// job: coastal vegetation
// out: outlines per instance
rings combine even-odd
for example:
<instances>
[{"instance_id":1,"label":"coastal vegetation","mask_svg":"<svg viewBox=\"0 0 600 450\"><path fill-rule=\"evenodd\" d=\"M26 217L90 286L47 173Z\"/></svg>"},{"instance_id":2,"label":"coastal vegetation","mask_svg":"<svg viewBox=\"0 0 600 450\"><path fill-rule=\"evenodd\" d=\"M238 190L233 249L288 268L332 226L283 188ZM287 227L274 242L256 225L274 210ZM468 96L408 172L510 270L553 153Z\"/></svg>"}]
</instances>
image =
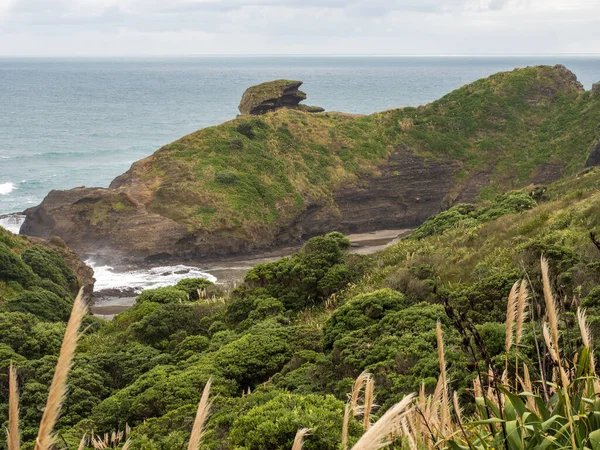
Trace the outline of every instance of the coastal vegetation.
<instances>
[{"instance_id":1,"label":"coastal vegetation","mask_svg":"<svg viewBox=\"0 0 600 450\"><path fill-rule=\"evenodd\" d=\"M527 187L472 204L458 205L429 219L407 237L374 255L350 255L348 239L336 232L312 238L298 252L281 260L255 266L235 289L228 290L203 280L184 280L175 286L145 291L133 307L109 322L85 316L68 376L62 371L65 395L55 425L42 427L53 395L51 387L55 367L66 368L61 347L74 340L67 321L78 284L57 254L2 231L2 303L0 315L0 420L15 436L14 406L9 408L11 393L18 392L20 449L34 448L40 430L56 439L56 448L95 448L162 449L196 448L250 450L299 448L314 449L380 448L383 441L393 448L598 448L598 382L595 363L600 357L590 337L600 335L600 244L598 240L600 170L592 168L549 185Z\"/></svg>"},{"instance_id":2,"label":"coastal vegetation","mask_svg":"<svg viewBox=\"0 0 600 450\"><path fill-rule=\"evenodd\" d=\"M569 70L559 66L525 68L495 75L463 87L430 104L362 116L282 108L260 115L249 115L188 135L135 164L108 189L86 189L51 193L49 203L29 211L24 230L62 223L92 242L116 241L126 252L132 242L144 257L179 254L163 247L178 245L192 256L229 251L226 241L245 251L276 242L278 237L306 238L301 248L287 258L255 265L233 289L201 279L184 279L175 285L143 291L130 309L107 321L85 314L90 277L58 237L45 241L0 230L0 426L8 431L0 450L98 449L145 450L259 450L482 449L563 448L600 449L598 352L592 340L600 332L600 168L583 167L599 153L600 95L584 91ZM379 196L386 197L369 222L418 209L411 221L419 224L409 235L373 255L351 254L351 241L335 229L354 224L348 217ZM364 203L342 202L341 192L363 193Z\"/></svg>"}]
</instances>

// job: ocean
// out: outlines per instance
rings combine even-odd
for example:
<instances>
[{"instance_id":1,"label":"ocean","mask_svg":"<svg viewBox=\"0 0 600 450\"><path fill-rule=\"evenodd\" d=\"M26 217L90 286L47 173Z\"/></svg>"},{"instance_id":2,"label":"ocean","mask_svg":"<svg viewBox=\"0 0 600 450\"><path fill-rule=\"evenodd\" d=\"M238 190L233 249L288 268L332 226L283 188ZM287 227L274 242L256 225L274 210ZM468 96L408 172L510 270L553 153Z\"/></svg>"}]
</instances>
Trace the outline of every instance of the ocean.
<instances>
[{"instance_id":1,"label":"ocean","mask_svg":"<svg viewBox=\"0 0 600 450\"><path fill-rule=\"evenodd\" d=\"M245 89L254 84L280 78L304 80L302 88L308 95L305 104L321 106L327 110L366 114L391 108L426 104L465 84L497 72L530 65L560 63L571 69L588 90L600 77L600 56L559 56L454 57L215 57L112 59L32 59L26 58L0 59L0 225L18 233L23 218L1 215L17 212L40 203L50 190L72 188L78 186L108 186L111 180L128 169L133 162L149 155L161 146L198 129L233 119L238 113L237 107ZM98 267L90 259L89 264L96 268L97 289L119 289L133 286L138 290L167 284L180 277L181 267L165 268L117 273L109 266ZM214 277L195 268L184 268L191 271L186 276Z\"/></svg>"},{"instance_id":2,"label":"ocean","mask_svg":"<svg viewBox=\"0 0 600 450\"><path fill-rule=\"evenodd\" d=\"M133 162L150 154L161 146L193 131L234 118L242 94L247 87L260 82L280 78L304 80L303 90L308 94L307 104L322 106L326 109L354 113L370 113L395 107L425 104L467 83L496 72L528 65L561 63L573 70L588 90L600 77L600 56L521 56L517 57L204 57L149 59L0 59L0 215L20 211L39 203L50 190L85 186L107 186L113 178L127 170Z\"/></svg>"}]
</instances>

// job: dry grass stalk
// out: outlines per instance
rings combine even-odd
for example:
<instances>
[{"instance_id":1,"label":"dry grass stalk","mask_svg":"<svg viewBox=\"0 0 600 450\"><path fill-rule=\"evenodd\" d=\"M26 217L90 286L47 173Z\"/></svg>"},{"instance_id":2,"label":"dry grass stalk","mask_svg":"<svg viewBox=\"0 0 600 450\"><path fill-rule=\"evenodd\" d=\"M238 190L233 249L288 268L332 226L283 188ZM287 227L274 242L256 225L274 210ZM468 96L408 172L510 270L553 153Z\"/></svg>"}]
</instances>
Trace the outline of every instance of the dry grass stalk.
<instances>
[{"instance_id":1,"label":"dry grass stalk","mask_svg":"<svg viewBox=\"0 0 600 450\"><path fill-rule=\"evenodd\" d=\"M131 440L129 438L125 443L121 449L122 450L128 450L128 448L129 448L131 444Z\"/></svg>"},{"instance_id":2,"label":"dry grass stalk","mask_svg":"<svg viewBox=\"0 0 600 450\"><path fill-rule=\"evenodd\" d=\"M375 384L374 379L371 375L367 380L365 384L364 414L363 421L363 426L365 431L369 430L370 424L370 415L372 411L374 404L374 388Z\"/></svg>"},{"instance_id":3,"label":"dry grass stalk","mask_svg":"<svg viewBox=\"0 0 600 450\"><path fill-rule=\"evenodd\" d=\"M593 375L596 375L595 366L595 361L593 352L592 341L592 335L589 326L587 322L586 310L579 307L577 311L578 324L579 326L583 344L589 351L590 357L590 367Z\"/></svg>"},{"instance_id":4,"label":"dry grass stalk","mask_svg":"<svg viewBox=\"0 0 600 450\"><path fill-rule=\"evenodd\" d=\"M529 371L529 370L526 364L523 364L523 378L521 381L522 386L524 391L532 394L534 393ZM530 410L538 412L537 407L534 400L532 396L527 396L526 403L527 406Z\"/></svg>"},{"instance_id":5,"label":"dry grass stalk","mask_svg":"<svg viewBox=\"0 0 600 450\"><path fill-rule=\"evenodd\" d=\"M526 311L527 302L529 297L529 294L526 281L523 279L520 285L517 305L515 337L515 347L519 345L522 337L523 327L526 316L527 316Z\"/></svg>"},{"instance_id":6,"label":"dry grass stalk","mask_svg":"<svg viewBox=\"0 0 600 450\"><path fill-rule=\"evenodd\" d=\"M512 287L509 295L507 305L506 322L505 351L508 357L508 353L513 343L513 336L517 305L518 301L518 287L519 283L517 281ZM507 358L507 366L508 364L508 360Z\"/></svg>"},{"instance_id":7,"label":"dry grass stalk","mask_svg":"<svg viewBox=\"0 0 600 450\"><path fill-rule=\"evenodd\" d=\"M371 378L371 374L367 373L368 372L363 372L356 378L350 398L350 403L354 416L359 415L361 411L359 410L358 405L358 401L361 392L367 381L367 380Z\"/></svg>"},{"instance_id":8,"label":"dry grass stalk","mask_svg":"<svg viewBox=\"0 0 600 450\"><path fill-rule=\"evenodd\" d=\"M526 308L528 300L528 295L527 284L524 278L520 285L516 312L515 346L515 369L516 375L515 377L517 381L519 377L519 367L518 354L519 346L522 336L524 321L526 317Z\"/></svg>"},{"instance_id":9,"label":"dry grass stalk","mask_svg":"<svg viewBox=\"0 0 600 450\"><path fill-rule=\"evenodd\" d=\"M559 347L558 318L556 304L550 287L548 263L542 256L541 263L543 286L543 290L549 326L550 326L550 336L555 349L558 353Z\"/></svg>"},{"instance_id":10,"label":"dry grass stalk","mask_svg":"<svg viewBox=\"0 0 600 450\"><path fill-rule=\"evenodd\" d=\"M85 448L87 439L85 433L82 437L78 446L78 450L83 450Z\"/></svg>"},{"instance_id":11,"label":"dry grass stalk","mask_svg":"<svg viewBox=\"0 0 600 450\"><path fill-rule=\"evenodd\" d=\"M87 306L83 298L83 290L81 289L76 297L66 329L54 375L50 388L46 405L41 421L35 446L35 450L49 450L54 442L53 429L58 419L63 402L66 394L67 384L67 378L71 368L74 354L80 334L79 330L81 322L87 313Z\"/></svg>"},{"instance_id":12,"label":"dry grass stalk","mask_svg":"<svg viewBox=\"0 0 600 450\"><path fill-rule=\"evenodd\" d=\"M349 426L350 416L352 409L349 403L345 405L342 433L341 439L342 449L343 450L347 450L348 446L348 432Z\"/></svg>"},{"instance_id":13,"label":"dry grass stalk","mask_svg":"<svg viewBox=\"0 0 600 450\"><path fill-rule=\"evenodd\" d=\"M453 403L454 409L456 416L458 422L461 423L463 422L462 415L462 409L459 404L457 391L453 391Z\"/></svg>"},{"instance_id":14,"label":"dry grass stalk","mask_svg":"<svg viewBox=\"0 0 600 450\"><path fill-rule=\"evenodd\" d=\"M441 414L440 433L445 434L447 425L449 424L448 388L445 357L443 334L441 323L438 319L436 326L436 332L437 346L440 369L440 380L442 389L441 396L442 394L441 403Z\"/></svg>"},{"instance_id":15,"label":"dry grass stalk","mask_svg":"<svg viewBox=\"0 0 600 450\"><path fill-rule=\"evenodd\" d=\"M304 444L304 440L310 431L310 429L308 428L303 428L298 430L295 436L294 442L293 443L292 450L302 450Z\"/></svg>"},{"instance_id":16,"label":"dry grass stalk","mask_svg":"<svg viewBox=\"0 0 600 450\"><path fill-rule=\"evenodd\" d=\"M8 410L9 420L8 427L6 432L7 440L7 446L8 450L19 450L20 444L19 417L19 408L18 385L16 369L11 360L9 371L9 406Z\"/></svg>"},{"instance_id":17,"label":"dry grass stalk","mask_svg":"<svg viewBox=\"0 0 600 450\"><path fill-rule=\"evenodd\" d=\"M211 404L209 400L209 395L212 382L212 379L209 379L204 388L203 392L197 411L188 446L188 450L198 450L205 430L205 425L210 409Z\"/></svg>"},{"instance_id":18,"label":"dry grass stalk","mask_svg":"<svg viewBox=\"0 0 600 450\"><path fill-rule=\"evenodd\" d=\"M479 398L483 397L483 391L480 378L476 376L473 380L473 392L474 398Z\"/></svg>"},{"instance_id":19,"label":"dry grass stalk","mask_svg":"<svg viewBox=\"0 0 600 450\"><path fill-rule=\"evenodd\" d=\"M555 356L555 360L557 363L564 393L568 420L573 448L576 448L574 428L571 413L570 399L568 393L567 388L570 383L567 375L560 361L560 356L557 308L552 294L550 285L548 263L542 255L541 260L541 266L543 285L543 292L547 311L548 321L550 325L550 336L554 348ZM548 334L547 326L543 333ZM544 338L548 340L545 334Z\"/></svg>"},{"instance_id":20,"label":"dry grass stalk","mask_svg":"<svg viewBox=\"0 0 600 450\"><path fill-rule=\"evenodd\" d=\"M392 407L376 422L363 435L357 443L353 446L352 450L377 450L390 444L389 431L399 428L402 420L408 411L407 410L413 401L414 395L410 394L401 401Z\"/></svg>"},{"instance_id":21,"label":"dry grass stalk","mask_svg":"<svg viewBox=\"0 0 600 450\"><path fill-rule=\"evenodd\" d=\"M411 450L419 450L410 430L408 421L406 417L404 417L401 422L402 435L407 439L409 446Z\"/></svg>"}]
</instances>

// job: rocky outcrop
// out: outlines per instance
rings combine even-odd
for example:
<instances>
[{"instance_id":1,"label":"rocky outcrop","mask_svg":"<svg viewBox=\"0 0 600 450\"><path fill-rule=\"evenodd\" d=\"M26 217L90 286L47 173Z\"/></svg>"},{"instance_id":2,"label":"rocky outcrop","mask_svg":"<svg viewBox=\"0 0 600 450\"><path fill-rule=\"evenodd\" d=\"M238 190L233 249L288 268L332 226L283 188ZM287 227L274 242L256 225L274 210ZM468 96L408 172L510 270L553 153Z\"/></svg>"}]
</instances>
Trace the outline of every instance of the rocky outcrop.
<instances>
[{"instance_id":1,"label":"rocky outcrop","mask_svg":"<svg viewBox=\"0 0 600 450\"><path fill-rule=\"evenodd\" d=\"M600 82L596 82L598 83L594 83L591 90L592 96L599 97L600 97Z\"/></svg>"},{"instance_id":2,"label":"rocky outcrop","mask_svg":"<svg viewBox=\"0 0 600 450\"><path fill-rule=\"evenodd\" d=\"M307 114L300 102L306 95L297 89L302 82L284 80L249 88L239 108L244 117L194 133L164 147L151 156L133 164L129 171L115 179L108 189L83 187L65 191L51 191L41 204L28 210L21 232L47 239L57 235L78 253L117 262L161 261L169 258L203 260L234 256L295 244L308 237L335 230L351 233L417 226L431 215L459 202L472 202L486 189L491 192L524 187L533 182L548 183L588 165L600 163L600 148L596 126L600 121L598 101L585 93L573 74L562 66L542 66L498 74L464 87L429 105L361 116L339 113ZM540 122L549 130L557 130L553 136L539 132ZM270 111L267 117L253 117ZM597 148L589 155L592 144Z\"/></svg>"},{"instance_id":3,"label":"rocky outcrop","mask_svg":"<svg viewBox=\"0 0 600 450\"><path fill-rule=\"evenodd\" d=\"M241 115L259 115L282 108L299 109L308 112L323 112L323 108L313 106L301 105L299 103L307 98L306 94L298 89L302 85L303 81L285 80L275 80L250 87L244 92L238 109Z\"/></svg>"},{"instance_id":4,"label":"rocky outcrop","mask_svg":"<svg viewBox=\"0 0 600 450\"><path fill-rule=\"evenodd\" d=\"M54 235L64 236L71 247L86 255L93 255L97 258L124 263L137 261L156 262L167 260L173 257L184 259L202 259L247 254L254 251L296 244L308 237L334 230L346 233L413 227L444 208L444 198L454 186L453 177L459 166L448 160L432 161L416 156L406 147L399 147L390 154L387 162L379 174L363 178L360 183L345 188L334 194L337 208L333 209L326 203L315 201L308 205L301 214L273 229L266 227L251 240L242 238L226 230L220 234L201 231L191 232L184 226L158 214L149 213L142 205L136 206L123 179L117 189L79 188L68 191L52 191L40 205L26 211L27 218L21 232L48 238ZM466 195L465 201L474 201L474 196ZM89 217L95 217L94 223L90 223Z\"/></svg>"},{"instance_id":5,"label":"rocky outcrop","mask_svg":"<svg viewBox=\"0 0 600 450\"><path fill-rule=\"evenodd\" d=\"M599 141L592 152L590 154L585 164L585 167L589 167L600 166L600 141Z\"/></svg>"}]
</instances>

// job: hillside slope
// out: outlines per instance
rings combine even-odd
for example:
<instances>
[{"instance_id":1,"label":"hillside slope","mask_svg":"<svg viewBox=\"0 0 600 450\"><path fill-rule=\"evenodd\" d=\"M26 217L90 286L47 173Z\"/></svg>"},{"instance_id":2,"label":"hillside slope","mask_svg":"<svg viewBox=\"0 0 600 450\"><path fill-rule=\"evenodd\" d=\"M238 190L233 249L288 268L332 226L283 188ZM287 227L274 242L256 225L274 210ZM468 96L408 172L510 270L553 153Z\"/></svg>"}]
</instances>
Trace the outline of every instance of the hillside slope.
<instances>
[{"instance_id":1,"label":"hillside slope","mask_svg":"<svg viewBox=\"0 0 600 450\"><path fill-rule=\"evenodd\" d=\"M59 236L80 253L122 253L139 258L187 257L191 258L242 253L272 246L289 244L326 231L358 232L418 225L431 215L458 202L489 198L499 192L533 183L548 182L581 169L600 138L600 95L585 92L573 74L562 66L540 66L499 73L463 87L430 104L416 108L395 109L363 117L331 112L319 114L283 109L260 116L241 117L221 125L200 130L166 146L149 157L133 164L130 170L113 181L109 189L87 188L51 192L40 206L28 210L23 232L42 237Z\"/></svg>"},{"instance_id":2,"label":"hillside slope","mask_svg":"<svg viewBox=\"0 0 600 450\"><path fill-rule=\"evenodd\" d=\"M600 243L596 246L589 233L600 233L600 168L592 168L548 186L509 192L479 205L460 204L429 219L409 237L370 257L347 253L350 242L337 232L312 238L293 256L254 267L236 289L229 293L203 280L183 280L175 286L144 291L133 307L110 322L97 321L85 331L76 356L63 414L56 428L62 442L75 449L82 436L130 429L131 450L186 449L198 400L207 381L212 378L213 405L202 446L211 450L289 450L298 428L311 427L305 450L339 450L345 406L355 378L365 370L374 374L377 417L406 394L422 389L433 394L441 371L437 351L436 321L443 327L449 386L466 406L473 402L471 382L479 370L487 373L489 366L498 379L505 369L506 300L513 284L525 277L531 293L527 320L519 347L519 359L529 367L532 380L551 379L554 366L548 358L544 364L535 364L538 352L545 354L540 324L546 313L541 288L540 255L547 257L559 312L563 354L568 355L581 346L575 313L579 305L587 308L591 334L600 336ZM57 349L53 333L36 333L23 344L30 322L19 313L0 310L0 350L5 356L0 362L16 361L23 390L21 399L24 449L34 441ZM477 331L485 356L469 353L470 339L465 339L450 312ZM348 432L350 446L362 435L363 416L350 416ZM0 378L0 425L7 419L2 396L7 391L5 379ZM600 348L595 347L595 361L600 360ZM465 409L464 415L469 421L473 410ZM63 327L59 320L51 329Z\"/></svg>"}]
</instances>

